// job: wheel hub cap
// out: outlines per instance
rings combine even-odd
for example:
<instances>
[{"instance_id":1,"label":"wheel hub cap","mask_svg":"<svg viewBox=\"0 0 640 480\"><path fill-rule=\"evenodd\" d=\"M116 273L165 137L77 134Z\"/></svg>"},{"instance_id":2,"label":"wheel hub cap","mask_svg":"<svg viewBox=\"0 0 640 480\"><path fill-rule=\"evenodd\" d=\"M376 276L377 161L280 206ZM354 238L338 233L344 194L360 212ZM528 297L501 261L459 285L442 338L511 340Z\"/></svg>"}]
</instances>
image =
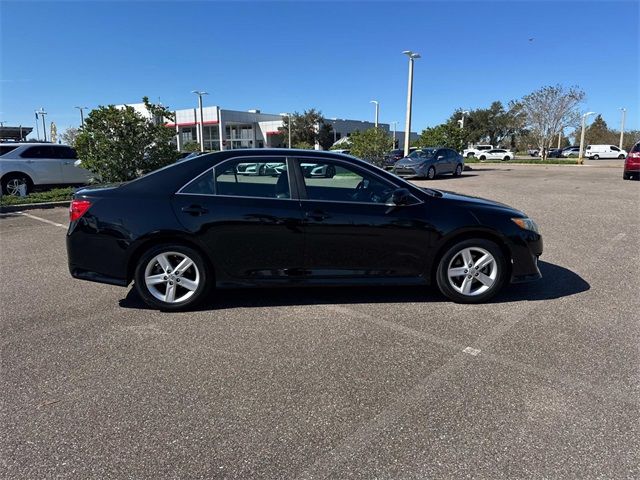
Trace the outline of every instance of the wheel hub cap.
<instances>
[{"instance_id":1,"label":"wheel hub cap","mask_svg":"<svg viewBox=\"0 0 640 480\"><path fill-rule=\"evenodd\" d=\"M153 257L148 263L145 269L145 283L148 290L155 298L163 302L170 303L178 303L186 301L194 294L198 287L201 280L200 273L194 261L183 253L175 252L164 252Z\"/></svg>"},{"instance_id":2,"label":"wheel hub cap","mask_svg":"<svg viewBox=\"0 0 640 480\"><path fill-rule=\"evenodd\" d=\"M469 247L461 250L454 255L449 263L447 270L447 275L450 286L456 291L466 296L474 296L482 294L491 288L497 279L498 271L498 266L492 254L486 250L480 247Z\"/></svg>"}]
</instances>

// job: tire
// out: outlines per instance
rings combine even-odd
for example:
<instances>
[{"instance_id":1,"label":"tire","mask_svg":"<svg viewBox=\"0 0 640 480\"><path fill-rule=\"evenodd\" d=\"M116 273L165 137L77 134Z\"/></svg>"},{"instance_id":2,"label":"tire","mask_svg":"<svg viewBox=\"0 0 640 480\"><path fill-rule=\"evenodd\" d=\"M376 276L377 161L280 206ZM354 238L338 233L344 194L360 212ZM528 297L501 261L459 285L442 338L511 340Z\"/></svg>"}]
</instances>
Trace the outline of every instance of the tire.
<instances>
[{"instance_id":1,"label":"tire","mask_svg":"<svg viewBox=\"0 0 640 480\"><path fill-rule=\"evenodd\" d=\"M176 244L163 244L151 248L141 256L136 266L134 277L136 290L148 306L164 311L179 311L188 309L193 307L207 297L213 283L213 277L206 261L197 251L187 246ZM192 264L186 271L176 273L174 269L186 259L191 260ZM171 295L169 287L173 288L174 301L167 300ZM168 262L168 268L162 268L161 263ZM150 284L149 279L157 280L157 284ZM163 254L164 260L158 259ZM189 286L185 287L189 280Z\"/></svg>"},{"instance_id":2,"label":"tire","mask_svg":"<svg viewBox=\"0 0 640 480\"><path fill-rule=\"evenodd\" d=\"M503 161L507 161L511 159L510 158L509 156L505 156L503 159Z\"/></svg>"},{"instance_id":3,"label":"tire","mask_svg":"<svg viewBox=\"0 0 640 480\"><path fill-rule=\"evenodd\" d=\"M471 158L475 156L474 153L470 152L472 153L468 153L466 156L467 158Z\"/></svg>"},{"instance_id":4,"label":"tire","mask_svg":"<svg viewBox=\"0 0 640 480\"><path fill-rule=\"evenodd\" d=\"M630 180L631 178L631 174L626 172L623 172L623 179L626 180Z\"/></svg>"},{"instance_id":5,"label":"tire","mask_svg":"<svg viewBox=\"0 0 640 480\"><path fill-rule=\"evenodd\" d=\"M2 180L1 185L2 195L18 195L18 190L19 186L24 184L27 196L33 189L33 183L28 175L20 173L13 173L6 175Z\"/></svg>"},{"instance_id":6,"label":"tire","mask_svg":"<svg viewBox=\"0 0 640 480\"><path fill-rule=\"evenodd\" d=\"M258 170L258 175L261 176L265 176L266 174L266 164L265 166L264 164L260 166Z\"/></svg>"},{"instance_id":7,"label":"tire","mask_svg":"<svg viewBox=\"0 0 640 480\"><path fill-rule=\"evenodd\" d=\"M482 155L479 157L479 160L486 160L486 156Z\"/></svg>"},{"instance_id":8,"label":"tire","mask_svg":"<svg viewBox=\"0 0 640 480\"><path fill-rule=\"evenodd\" d=\"M428 180L432 180L434 179L436 175L436 171L434 166L430 166L427 172L426 177Z\"/></svg>"},{"instance_id":9,"label":"tire","mask_svg":"<svg viewBox=\"0 0 640 480\"><path fill-rule=\"evenodd\" d=\"M621 153L618 157L618 159L623 159L626 157L622 154Z\"/></svg>"},{"instance_id":10,"label":"tire","mask_svg":"<svg viewBox=\"0 0 640 480\"><path fill-rule=\"evenodd\" d=\"M439 261L436 273L436 281L441 293L449 299L457 303L479 303L489 300L501 289L507 277L507 260L498 245L491 241L483 239L470 239L459 242L446 251ZM484 265L477 265L481 268L476 272L477 263L484 259L490 262ZM471 257L471 267L463 260Z\"/></svg>"},{"instance_id":11,"label":"tire","mask_svg":"<svg viewBox=\"0 0 640 480\"><path fill-rule=\"evenodd\" d=\"M325 178L332 178L335 176L336 172L336 170L334 166L332 165L328 165L325 171Z\"/></svg>"},{"instance_id":12,"label":"tire","mask_svg":"<svg viewBox=\"0 0 640 480\"><path fill-rule=\"evenodd\" d=\"M453 176L456 177L460 177L462 174L463 168L462 164L457 164L456 168L453 173Z\"/></svg>"},{"instance_id":13,"label":"tire","mask_svg":"<svg viewBox=\"0 0 640 480\"><path fill-rule=\"evenodd\" d=\"M599 160L600 156L599 158L599 155L595 155L592 157L591 158L595 160Z\"/></svg>"}]
</instances>

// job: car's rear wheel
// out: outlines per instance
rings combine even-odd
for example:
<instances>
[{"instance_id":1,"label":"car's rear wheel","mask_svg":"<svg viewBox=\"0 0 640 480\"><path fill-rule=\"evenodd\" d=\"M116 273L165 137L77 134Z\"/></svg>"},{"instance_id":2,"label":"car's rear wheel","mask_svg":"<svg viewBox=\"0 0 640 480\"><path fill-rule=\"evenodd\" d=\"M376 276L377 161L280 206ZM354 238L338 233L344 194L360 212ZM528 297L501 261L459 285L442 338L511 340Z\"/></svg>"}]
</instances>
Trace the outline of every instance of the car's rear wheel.
<instances>
[{"instance_id":1,"label":"car's rear wheel","mask_svg":"<svg viewBox=\"0 0 640 480\"><path fill-rule=\"evenodd\" d=\"M479 157L479 160L486 160L486 156L482 155Z\"/></svg>"},{"instance_id":2,"label":"car's rear wheel","mask_svg":"<svg viewBox=\"0 0 640 480\"><path fill-rule=\"evenodd\" d=\"M623 172L623 178L624 180L628 180L631 179L631 174L626 172Z\"/></svg>"},{"instance_id":3,"label":"car's rear wheel","mask_svg":"<svg viewBox=\"0 0 640 480\"><path fill-rule=\"evenodd\" d=\"M428 169L426 177L427 179L432 180L434 179L436 175L436 171L434 166L430 166Z\"/></svg>"},{"instance_id":4,"label":"car's rear wheel","mask_svg":"<svg viewBox=\"0 0 640 480\"><path fill-rule=\"evenodd\" d=\"M503 161L506 161L510 160L510 156L505 156L503 159Z\"/></svg>"},{"instance_id":5,"label":"car's rear wheel","mask_svg":"<svg viewBox=\"0 0 640 480\"><path fill-rule=\"evenodd\" d=\"M466 154L467 158L471 158L474 157L474 153L470 152L472 153L468 153L467 156Z\"/></svg>"},{"instance_id":6,"label":"car's rear wheel","mask_svg":"<svg viewBox=\"0 0 640 480\"><path fill-rule=\"evenodd\" d=\"M618 159L623 159L626 157L622 154L621 153L618 157Z\"/></svg>"},{"instance_id":7,"label":"car's rear wheel","mask_svg":"<svg viewBox=\"0 0 640 480\"><path fill-rule=\"evenodd\" d=\"M5 195L12 195L16 196L20 195L20 191L24 188L24 193L28 194L33 190L33 185L30 178L26 174L14 173L5 176L2 180L1 185L2 193Z\"/></svg>"},{"instance_id":8,"label":"car's rear wheel","mask_svg":"<svg viewBox=\"0 0 640 480\"><path fill-rule=\"evenodd\" d=\"M470 239L459 242L446 251L439 261L436 276L438 286L443 295L457 303L479 303L487 300L494 296L501 288L506 278L507 270L505 257L500 248L493 242L483 239Z\"/></svg>"},{"instance_id":9,"label":"car's rear wheel","mask_svg":"<svg viewBox=\"0 0 640 480\"><path fill-rule=\"evenodd\" d=\"M166 244L153 247L142 255L137 264L134 277L136 289L144 301L150 306L161 310L172 311L183 310L194 306L205 298L210 286L210 275L207 264L199 253L190 247L174 244Z\"/></svg>"},{"instance_id":10,"label":"car's rear wheel","mask_svg":"<svg viewBox=\"0 0 640 480\"><path fill-rule=\"evenodd\" d=\"M463 168L462 164L458 164L456 167L455 171L453 172L453 176L458 177L462 175Z\"/></svg>"}]
</instances>

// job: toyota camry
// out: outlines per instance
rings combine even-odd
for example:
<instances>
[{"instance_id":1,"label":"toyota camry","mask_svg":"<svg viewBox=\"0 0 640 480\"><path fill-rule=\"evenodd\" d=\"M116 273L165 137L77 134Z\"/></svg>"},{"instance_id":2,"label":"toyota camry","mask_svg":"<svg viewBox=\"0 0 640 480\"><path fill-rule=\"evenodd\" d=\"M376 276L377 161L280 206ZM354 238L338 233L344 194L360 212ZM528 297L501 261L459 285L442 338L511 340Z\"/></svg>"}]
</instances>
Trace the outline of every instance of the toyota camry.
<instances>
[{"instance_id":1,"label":"toyota camry","mask_svg":"<svg viewBox=\"0 0 640 480\"><path fill-rule=\"evenodd\" d=\"M74 278L128 287L132 283L145 303L162 310L185 310L213 295L223 295L224 288L275 286L347 285L434 285L446 297L461 304L488 301L507 283L540 279L537 261L542 252L542 239L535 222L521 211L493 201L430 188L422 188L380 168L352 156L320 151L273 149L219 151L179 162L127 183L80 189L72 198L67 243L69 269ZM245 164L267 164L277 175L242 175L240 171ZM305 166L312 165L324 175L309 175Z\"/></svg>"}]
</instances>

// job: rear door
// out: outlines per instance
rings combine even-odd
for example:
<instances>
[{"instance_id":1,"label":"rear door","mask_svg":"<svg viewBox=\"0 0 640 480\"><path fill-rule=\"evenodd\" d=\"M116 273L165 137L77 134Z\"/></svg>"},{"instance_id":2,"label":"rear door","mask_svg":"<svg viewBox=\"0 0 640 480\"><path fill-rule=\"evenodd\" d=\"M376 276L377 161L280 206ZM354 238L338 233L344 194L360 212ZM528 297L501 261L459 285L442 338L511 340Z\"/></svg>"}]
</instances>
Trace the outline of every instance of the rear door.
<instances>
[{"instance_id":1,"label":"rear door","mask_svg":"<svg viewBox=\"0 0 640 480\"><path fill-rule=\"evenodd\" d=\"M286 158L282 156L270 157L249 156L226 160L203 173L180 190L173 198L173 208L180 222L206 246L217 267L223 270L227 277L248 281L287 280L300 275L304 264L304 238L301 207L296 197L296 190L290 179ZM243 163L262 163L270 165L263 174L241 174Z\"/></svg>"},{"instance_id":2,"label":"rear door","mask_svg":"<svg viewBox=\"0 0 640 480\"><path fill-rule=\"evenodd\" d=\"M368 170L340 160L296 158L296 178L300 186L301 203L304 216L305 244L305 273L312 279L329 279L373 277L418 277L425 270L427 252L434 232L426 219L425 206L417 197L412 204L399 207L391 207L387 205L393 192L398 186ZM314 162L317 166L316 172L331 172L331 174L304 176L300 165Z\"/></svg>"},{"instance_id":3,"label":"rear door","mask_svg":"<svg viewBox=\"0 0 640 480\"><path fill-rule=\"evenodd\" d=\"M62 175L61 160L58 158L53 146L47 145L37 145L28 148L22 152L21 157L34 174L33 180L35 184L61 184L65 183Z\"/></svg>"},{"instance_id":4,"label":"rear door","mask_svg":"<svg viewBox=\"0 0 640 480\"><path fill-rule=\"evenodd\" d=\"M66 146L53 146L61 163L62 175L64 183L71 184L84 184L88 182L92 174L87 170L75 165L77 158L76 151L70 147Z\"/></svg>"}]
</instances>

